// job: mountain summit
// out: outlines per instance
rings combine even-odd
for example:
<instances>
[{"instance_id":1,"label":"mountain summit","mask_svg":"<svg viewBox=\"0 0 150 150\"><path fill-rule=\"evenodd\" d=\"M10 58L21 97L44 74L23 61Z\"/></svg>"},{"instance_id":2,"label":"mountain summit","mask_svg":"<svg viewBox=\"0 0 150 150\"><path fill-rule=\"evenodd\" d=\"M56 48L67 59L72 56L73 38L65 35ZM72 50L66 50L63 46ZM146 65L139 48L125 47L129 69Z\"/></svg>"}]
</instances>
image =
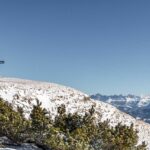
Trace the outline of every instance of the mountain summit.
<instances>
[{"instance_id":1,"label":"mountain summit","mask_svg":"<svg viewBox=\"0 0 150 150\"><path fill-rule=\"evenodd\" d=\"M79 114L83 114L89 110L93 105L95 109L95 114L96 121L99 121L110 120L110 125L113 126L117 125L119 123L127 125L131 125L133 123L135 129L137 129L139 138L138 144L141 144L144 140L148 145L148 149L150 149L150 125L141 121L137 120L129 115L120 111L113 106L109 104L91 99L90 98L89 96L81 92L69 87L63 86L57 84L44 82L41 82L26 80L10 78L0 78L0 97L12 104L13 108L16 109L18 105L19 106L23 108L26 118L28 118L34 104L35 106L37 99L42 103L42 107L46 108L52 115L54 118L57 114L57 107L63 104L67 107L66 108L67 113L71 113L78 112Z\"/></svg>"}]
</instances>

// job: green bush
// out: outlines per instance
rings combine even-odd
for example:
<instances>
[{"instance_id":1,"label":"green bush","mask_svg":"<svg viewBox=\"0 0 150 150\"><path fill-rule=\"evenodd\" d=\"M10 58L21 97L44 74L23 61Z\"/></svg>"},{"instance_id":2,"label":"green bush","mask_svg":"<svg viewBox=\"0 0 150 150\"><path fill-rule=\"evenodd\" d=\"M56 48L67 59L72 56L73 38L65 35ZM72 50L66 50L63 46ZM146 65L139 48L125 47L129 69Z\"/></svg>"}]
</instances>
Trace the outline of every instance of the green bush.
<instances>
[{"instance_id":1,"label":"green bush","mask_svg":"<svg viewBox=\"0 0 150 150\"><path fill-rule=\"evenodd\" d=\"M19 143L23 141L24 141L24 139L25 133L29 123L23 116L23 112L22 114L18 111L14 111L11 105L6 102L4 102L0 97L0 135L3 136L7 136L7 137L15 142ZM19 106L18 109L16 110L19 110Z\"/></svg>"},{"instance_id":2,"label":"green bush","mask_svg":"<svg viewBox=\"0 0 150 150\"><path fill-rule=\"evenodd\" d=\"M137 133L138 132L134 130L133 125L129 126L121 125L121 123L114 127L114 128L109 126L109 121L101 122L97 124L93 121L95 120L94 115L95 110L93 105L90 111L81 116L76 113L71 114L71 113L67 114L66 112L65 105L61 105L58 109L58 114L53 121L47 110L41 107L41 103L37 100L37 104L33 106L29 120L25 119L24 114L22 108L18 107L15 111L12 106L6 102L0 99L0 136L6 136L10 139L16 143L27 142L31 141L41 146L46 149L57 150L146 150L146 146L144 142L140 145L136 147L138 139Z\"/></svg>"}]
</instances>

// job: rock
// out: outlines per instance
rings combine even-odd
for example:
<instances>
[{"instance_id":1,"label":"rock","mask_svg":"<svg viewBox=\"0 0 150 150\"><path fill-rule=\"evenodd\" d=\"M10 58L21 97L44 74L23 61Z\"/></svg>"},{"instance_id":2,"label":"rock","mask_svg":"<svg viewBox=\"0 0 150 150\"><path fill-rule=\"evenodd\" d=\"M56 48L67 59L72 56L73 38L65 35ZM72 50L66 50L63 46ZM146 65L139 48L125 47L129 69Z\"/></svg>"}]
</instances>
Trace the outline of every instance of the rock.
<instances>
[{"instance_id":1,"label":"rock","mask_svg":"<svg viewBox=\"0 0 150 150\"><path fill-rule=\"evenodd\" d=\"M34 144L26 143L24 143L19 146L18 146L5 136L1 137L0 138L0 146L1 144L3 148L0 148L0 150L42 150L42 149L38 147Z\"/></svg>"}]
</instances>

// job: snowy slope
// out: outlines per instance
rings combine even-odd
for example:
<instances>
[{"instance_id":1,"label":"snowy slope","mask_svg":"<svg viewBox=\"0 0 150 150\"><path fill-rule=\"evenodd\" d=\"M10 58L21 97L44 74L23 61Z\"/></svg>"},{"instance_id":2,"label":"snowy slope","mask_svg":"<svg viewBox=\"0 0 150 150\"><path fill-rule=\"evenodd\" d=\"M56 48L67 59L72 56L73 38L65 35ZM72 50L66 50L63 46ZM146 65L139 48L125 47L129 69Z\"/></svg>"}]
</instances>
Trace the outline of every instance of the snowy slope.
<instances>
[{"instance_id":1,"label":"snowy slope","mask_svg":"<svg viewBox=\"0 0 150 150\"><path fill-rule=\"evenodd\" d=\"M128 115L120 111L114 107L110 105L100 101L96 101L89 98L89 96L81 92L68 87L63 86L56 84L50 83L40 82L25 80L9 78L0 78L0 97L9 102L16 108L16 106L20 106L24 109L26 117L28 117L33 105L36 104L36 99L37 99L42 102L42 106L51 112L51 113L54 117L57 113L57 107L61 104L65 104L66 106L67 112L74 112L78 111L78 113L85 113L93 104L95 107L95 116L99 121L101 117L102 114L102 121L108 119L110 119L110 124L113 126L120 122L123 124L129 125L133 123L135 128L139 131L138 136L139 134L139 145L142 141L146 141L148 145L148 149L150 150L150 125L141 121L139 121Z\"/></svg>"}]
</instances>

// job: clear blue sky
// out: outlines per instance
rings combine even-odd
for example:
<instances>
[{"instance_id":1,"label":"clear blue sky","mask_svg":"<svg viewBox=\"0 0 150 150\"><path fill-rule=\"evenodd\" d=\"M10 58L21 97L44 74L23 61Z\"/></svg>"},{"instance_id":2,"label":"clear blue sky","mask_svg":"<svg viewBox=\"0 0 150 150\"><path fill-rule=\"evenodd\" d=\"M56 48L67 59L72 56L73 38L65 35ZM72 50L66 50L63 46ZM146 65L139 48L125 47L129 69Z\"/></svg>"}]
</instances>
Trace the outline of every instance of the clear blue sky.
<instances>
[{"instance_id":1,"label":"clear blue sky","mask_svg":"<svg viewBox=\"0 0 150 150\"><path fill-rule=\"evenodd\" d=\"M7 64L3 65L0 65L0 75L11 77L15 77L53 82L73 87L89 94L100 92L102 94L126 94L131 93L140 95L141 94L150 94L150 0L91 0L0 0L0 58L5 59Z\"/></svg>"}]
</instances>

